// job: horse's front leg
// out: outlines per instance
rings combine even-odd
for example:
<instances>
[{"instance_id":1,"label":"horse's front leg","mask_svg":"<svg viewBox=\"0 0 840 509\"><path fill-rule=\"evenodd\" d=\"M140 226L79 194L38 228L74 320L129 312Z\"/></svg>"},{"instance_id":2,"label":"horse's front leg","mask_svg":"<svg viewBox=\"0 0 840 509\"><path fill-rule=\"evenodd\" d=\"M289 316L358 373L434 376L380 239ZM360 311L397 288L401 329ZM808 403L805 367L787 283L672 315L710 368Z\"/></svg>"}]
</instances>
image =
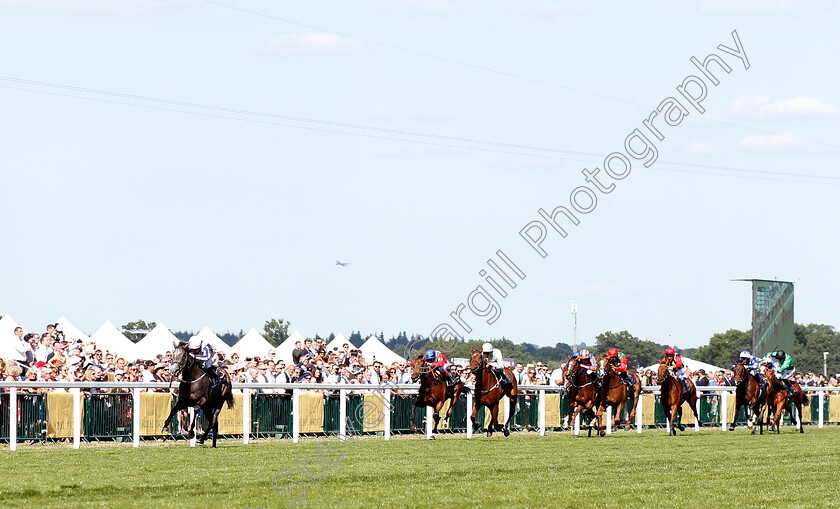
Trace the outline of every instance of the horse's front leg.
<instances>
[{"instance_id":1,"label":"horse's front leg","mask_svg":"<svg viewBox=\"0 0 840 509\"><path fill-rule=\"evenodd\" d=\"M192 415L190 418L190 423L187 438L192 440L195 436L195 427L197 419L198 413L198 408L194 408Z\"/></svg>"}]
</instances>

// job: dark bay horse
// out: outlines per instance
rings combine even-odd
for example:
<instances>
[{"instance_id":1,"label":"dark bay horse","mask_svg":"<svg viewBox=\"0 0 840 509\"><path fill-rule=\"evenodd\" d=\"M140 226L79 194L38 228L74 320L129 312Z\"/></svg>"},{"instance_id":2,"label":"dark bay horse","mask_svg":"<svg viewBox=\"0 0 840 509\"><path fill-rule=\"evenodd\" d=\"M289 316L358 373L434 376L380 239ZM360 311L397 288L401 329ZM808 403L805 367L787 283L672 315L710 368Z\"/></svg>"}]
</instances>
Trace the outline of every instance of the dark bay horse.
<instances>
[{"instance_id":1,"label":"dark bay horse","mask_svg":"<svg viewBox=\"0 0 840 509\"><path fill-rule=\"evenodd\" d=\"M681 424L675 424L681 419L682 413L682 403L687 401L690 405L697 423L699 419L696 408L697 402L697 398L695 386L690 379L685 379L689 387L689 392L683 393L681 382L671 371L666 364L660 363L658 371L658 378L661 384L660 399L670 431L670 435L676 435L676 427L680 427L680 431L684 431L685 426Z\"/></svg>"},{"instance_id":2,"label":"dark bay horse","mask_svg":"<svg viewBox=\"0 0 840 509\"><path fill-rule=\"evenodd\" d=\"M492 372L488 363L480 351L472 349L470 363L471 371L476 377L473 410L471 416L473 429L478 429L476 418L479 409L483 406L487 408L491 415L491 422L486 431L488 437L492 436L493 431L499 430L498 420L499 404L504 396L508 396L511 403L511 408L507 419L501 429L507 438L510 434L510 423L514 416L518 403L518 388L516 379L510 368L505 367L504 371L512 381L512 385L503 385Z\"/></svg>"},{"instance_id":3,"label":"dark bay horse","mask_svg":"<svg viewBox=\"0 0 840 509\"><path fill-rule=\"evenodd\" d=\"M775 370L769 367L764 371L769 385L767 400L768 410L768 419L769 421L772 413L773 417L773 430L779 433L784 413L789 407L791 412L791 420L798 429L800 433L804 433L802 422L802 406L811 404L809 398L801 389L798 383L792 382L794 391L794 395L790 396L786 388L780 380L776 377ZM795 416L794 409L796 410Z\"/></svg>"},{"instance_id":4,"label":"dark bay horse","mask_svg":"<svg viewBox=\"0 0 840 509\"><path fill-rule=\"evenodd\" d=\"M441 418L440 411L447 400L450 400L450 405L444 419L450 419L451 415L461 393L470 391L460 382L449 387L441 377L440 373L429 366L421 355L415 355L415 359L411 364L412 369L411 376L413 382L420 381L420 388L414 408L433 407L434 424L433 433L437 433L438 425ZM415 414L412 408L410 415L410 429L415 430L414 418Z\"/></svg>"},{"instance_id":5,"label":"dark bay horse","mask_svg":"<svg viewBox=\"0 0 840 509\"><path fill-rule=\"evenodd\" d=\"M747 427L751 430L751 434L755 434L755 430L754 425L757 419L759 427L759 434L763 434L763 427L764 421L762 417L767 396L767 390L762 385L757 377L753 375L749 369L740 361L734 362L733 372L736 386L735 395L735 416L728 429L732 432L735 428L735 422L742 407L746 407L747 417Z\"/></svg>"},{"instance_id":6,"label":"dark bay horse","mask_svg":"<svg viewBox=\"0 0 840 509\"><path fill-rule=\"evenodd\" d=\"M599 362L599 366L597 374L600 383L600 387L596 399L598 403L598 409L596 415L598 419L598 432L603 437L605 433L603 424L603 415L606 408L612 408L612 429L616 429L620 423L621 413L624 407L627 397L627 387L614 367L609 361L607 355L601 355ZM630 419L628 419L627 428L629 430L630 423L635 412L633 408ZM634 379L640 387L641 385L634 375Z\"/></svg>"},{"instance_id":7,"label":"dark bay horse","mask_svg":"<svg viewBox=\"0 0 840 509\"><path fill-rule=\"evenodd\" d=\"M169 415L164 423L163 432L167 432L177 411L193 408L195 411L189 427L188 438L192 439L196 435L194 430L199 408L211 423L201 437L197 440L198 444L203 444L212 428L213 434L213 440L212 445L215 449L218 432L218 417L224 403L230 408L234 405L231 381L225 372L218 384L210 391L210 381L205 371L195 362L195 358L188 350L186 344L182 343L174 345L172 362L169 369L173 377L181 376L177 400Z\"/></svg>"},{"instance_id":8,"label":"dark bay horse","mask_svg":"<svg viewBox=\"0 0 840 509\"><path fill-rule=\"evenodd\" d=\"M600 428L600 418L595 412L597 397L597 380L595 376L589 374L586 369L579 365L578 359L570 359L566 367L567 398L569 405L569 425L571 429L571 435L574 436L574 421L582 411L582 417L588 420L588 436L591 436L592 426L591 420L598 419L598 428Z\"/></svg>"}]
</instances>

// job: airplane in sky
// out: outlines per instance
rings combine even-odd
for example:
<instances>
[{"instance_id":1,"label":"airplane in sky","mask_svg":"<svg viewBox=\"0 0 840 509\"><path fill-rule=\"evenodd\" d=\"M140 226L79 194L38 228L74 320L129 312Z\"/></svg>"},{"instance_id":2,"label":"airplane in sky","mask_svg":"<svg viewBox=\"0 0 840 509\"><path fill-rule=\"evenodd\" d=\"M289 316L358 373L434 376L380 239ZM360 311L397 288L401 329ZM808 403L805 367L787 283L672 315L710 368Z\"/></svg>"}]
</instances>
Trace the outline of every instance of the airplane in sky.
<instances>
[{"instance_id":1,"label":"airplane in sky","mask_svg":"<svg viewBox=\"0 0 840 509\"><path fill-rule=\"evenodd\" d=\"M336 261L336 265L344 267L348 266L352 262L346 262Z\"/></svg>"}]
</instances>

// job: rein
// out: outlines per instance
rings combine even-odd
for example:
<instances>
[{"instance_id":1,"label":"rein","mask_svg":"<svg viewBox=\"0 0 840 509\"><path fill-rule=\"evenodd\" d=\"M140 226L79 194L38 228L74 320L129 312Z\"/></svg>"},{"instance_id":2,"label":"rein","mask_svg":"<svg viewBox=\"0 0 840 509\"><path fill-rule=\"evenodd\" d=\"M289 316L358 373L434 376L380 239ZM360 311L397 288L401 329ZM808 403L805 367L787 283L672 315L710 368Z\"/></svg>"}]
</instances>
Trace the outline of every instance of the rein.
<instances>
[{"instance_id":1,"label":"rein","mask_svg":"<svg viewBox=\"0 0 840 509\"><path fill-rule=\"evenodd\" d=\"M484 372L488 370L486 363L483 356L480 363L478 366L474 367L471 366L471 370L477 377L482 376ZM495 385L488 390L480 391L479 394L484 395L489 393L500 387L500 380L495 377L491 374L491 375L496 381Z\"/></svg>"}]
</instances>

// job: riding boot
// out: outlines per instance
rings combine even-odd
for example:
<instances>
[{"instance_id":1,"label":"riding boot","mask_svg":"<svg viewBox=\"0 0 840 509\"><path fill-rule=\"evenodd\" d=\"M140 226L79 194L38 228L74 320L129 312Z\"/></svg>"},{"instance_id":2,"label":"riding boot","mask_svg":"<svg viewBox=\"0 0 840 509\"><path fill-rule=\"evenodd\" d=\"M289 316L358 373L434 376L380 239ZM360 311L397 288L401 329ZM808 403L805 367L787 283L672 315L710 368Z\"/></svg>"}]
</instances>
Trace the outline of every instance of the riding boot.
<instances>
[{"instance_id":1,"label":"riding boot","mask_svg":"<svg viewBox=\"0 0 840 509\"><path fill-rule=\"evenodd\" d=\"M681 382L683 390L683 393L686 393L690 391L689 386L686 380L682 380L679 382Z\"/></svg>"}]
</instances>

